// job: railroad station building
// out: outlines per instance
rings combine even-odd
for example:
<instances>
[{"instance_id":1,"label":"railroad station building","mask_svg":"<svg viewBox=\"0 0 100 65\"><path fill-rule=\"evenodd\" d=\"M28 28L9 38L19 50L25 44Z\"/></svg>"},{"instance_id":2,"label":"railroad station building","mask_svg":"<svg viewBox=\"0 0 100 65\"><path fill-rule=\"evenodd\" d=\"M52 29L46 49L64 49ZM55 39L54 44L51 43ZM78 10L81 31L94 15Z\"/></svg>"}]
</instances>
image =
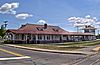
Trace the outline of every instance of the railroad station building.
<instances>
[{"instance_id":1,"label":"railroad station building","mask_svg":"<svg viewBox=\"0 0 100 65\"><path fill-rule=\"evenodd\" d=\"M87 32L84 33L80 32L70 32L63 29L58 26L54 26L45 24L44 25L32 24L24 24L26 25L21 25L21 27L17 29L8 29L6 33L7 40L10 40L14 42L15 43L58 43L62 42L77 41L84 41L95 40L95 35L93 33Z\"/></svg>"}]
</instances>

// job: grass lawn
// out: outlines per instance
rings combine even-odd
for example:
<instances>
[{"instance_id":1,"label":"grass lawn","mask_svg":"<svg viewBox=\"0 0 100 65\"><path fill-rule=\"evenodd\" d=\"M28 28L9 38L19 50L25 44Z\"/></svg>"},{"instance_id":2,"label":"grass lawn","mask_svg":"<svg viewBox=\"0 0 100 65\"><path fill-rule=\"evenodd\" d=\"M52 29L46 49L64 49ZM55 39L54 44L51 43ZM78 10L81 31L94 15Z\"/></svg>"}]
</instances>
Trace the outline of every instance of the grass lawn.
<instances>
[{"instance_id":1,"label":"grass lawn","mask_svg":"<svg viewBox=\"0 0 100 65\"><path fill-rule=\"evenodd\" d=\"M70 47L72 46L68 47L59 47L56 45L43 44L16 44L18 45L27 47L36 48L46 49L55 50L73 50L83 48L81 47L76 47L78 46Z\"/></svg>"},{"instance_id":2,"label":"grass lawn","mask_svg":"<svg viewBox=\"0 0 100 65\"><path fill-rule=\"evenodd\" d=\"M100 44L100 40L96 40L92 41L87 41L75 42L68 42L61 44L57 44L59 47L59 45L62 46L91 46Z\"/></svg>"},{"instance_id":3,"label":"grass lawn","mask_svg":"<svg viewBox=\"0 0 100 65\"><path fill-rule=\"evenodd\" d=\"M36 48L46 49L57 50L74 50L83 48L87 46L91 46L100 44L100 40L96 40L94 41L88 41L74 42L69 42L57 44L53 43L49 44L17 44L17 45L29 47Z\"/></svg>"}]
</instances>

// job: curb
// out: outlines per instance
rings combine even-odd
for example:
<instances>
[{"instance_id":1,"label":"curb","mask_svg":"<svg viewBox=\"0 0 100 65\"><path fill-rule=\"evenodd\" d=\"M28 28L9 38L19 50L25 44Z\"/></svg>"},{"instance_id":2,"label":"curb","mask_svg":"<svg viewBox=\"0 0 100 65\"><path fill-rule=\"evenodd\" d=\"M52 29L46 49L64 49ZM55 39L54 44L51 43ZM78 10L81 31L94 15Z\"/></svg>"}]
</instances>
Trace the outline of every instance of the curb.
<instances>
[{"instance_id":1,"label":"curb","mask_svg":"<svg viewBox=\"0 0 100 65\"><path fill-rule=\"evenodd\" d=\"M67 51L55 50L42 49L38 48L33 48L22 46L9 44L4 44L4 45L12 47L24 49L36 51L46 52L55 53L68 54L73 54L86 55L92 55L96 53L93 52L89 52L77 51Z\"/></svg>"}]
</instances>

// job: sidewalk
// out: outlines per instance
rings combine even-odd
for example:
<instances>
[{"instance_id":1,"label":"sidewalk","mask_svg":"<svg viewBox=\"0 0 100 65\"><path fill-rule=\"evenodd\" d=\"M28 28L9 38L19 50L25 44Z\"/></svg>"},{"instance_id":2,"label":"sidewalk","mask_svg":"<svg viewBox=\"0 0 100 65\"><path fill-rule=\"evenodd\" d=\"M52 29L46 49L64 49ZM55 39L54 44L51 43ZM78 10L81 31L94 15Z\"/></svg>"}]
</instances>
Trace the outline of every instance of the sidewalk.
<instances>
[{"instance_id":1,"label":"sidewalk","mask_svg":"<svg viewBox=\"0 0 100 65\"><path fill-rule=\"evenodd\" d=\"M98 45L91 46L87 46L87 47L82 49L78 49L78 51L85 51L92 52L90 51L95 52L99 52L100 50L100 44Z\"/></svg>"},{"instance_id":2,"label":"sidewalk","mask_svg":"<svg viewBox=\"0 0 100 65\"><path fill-rule=\"evenodd\" d=\"M76 54L87 55L91 55L97 53L95 52L83 51L69 51L57 50L52 50L46 49L34 48L27 47L16 45L8 44L4 44L7 46L18 48L24 49L37 51L46 52L56 53L69 54Z\"/></svg>"}]
</instances>

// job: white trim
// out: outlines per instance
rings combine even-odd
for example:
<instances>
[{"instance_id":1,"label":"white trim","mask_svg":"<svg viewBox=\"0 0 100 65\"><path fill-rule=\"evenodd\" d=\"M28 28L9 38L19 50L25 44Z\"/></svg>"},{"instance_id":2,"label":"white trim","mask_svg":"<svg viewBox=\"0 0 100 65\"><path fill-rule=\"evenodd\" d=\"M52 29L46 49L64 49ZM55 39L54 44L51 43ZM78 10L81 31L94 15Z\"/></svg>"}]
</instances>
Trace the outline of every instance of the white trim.
<instances>
[{"instance_id":1,"label":"white trim","mask_svg":"<svg viewBox=\"0 0 100 65\"><path fill-rule=\"evenodd\" d=\"M38 35L34 35L36 36L36 40L38 40Z\"/></svg>"},{"instance_id":2,"label":"white trim","mask_svg":"<svg viewBox=\"0 0 100 65\"><path fill-rule=\"evenodd\" d=\"M0 58L0 61L7 60L14 60L23 59L32 58L28 56L24 56L22 57L16 57L4 58Z\"/></svg>"},{"instance_id":3,"label":"white trim","mask_svg":"<svg viewBox=\"0 0 100 65\"><path fill-rule=\"evenodd\" d=\"M44 41L44 35L40 35L42 36L42 40Z\"/></svg>"}]
</instances>

